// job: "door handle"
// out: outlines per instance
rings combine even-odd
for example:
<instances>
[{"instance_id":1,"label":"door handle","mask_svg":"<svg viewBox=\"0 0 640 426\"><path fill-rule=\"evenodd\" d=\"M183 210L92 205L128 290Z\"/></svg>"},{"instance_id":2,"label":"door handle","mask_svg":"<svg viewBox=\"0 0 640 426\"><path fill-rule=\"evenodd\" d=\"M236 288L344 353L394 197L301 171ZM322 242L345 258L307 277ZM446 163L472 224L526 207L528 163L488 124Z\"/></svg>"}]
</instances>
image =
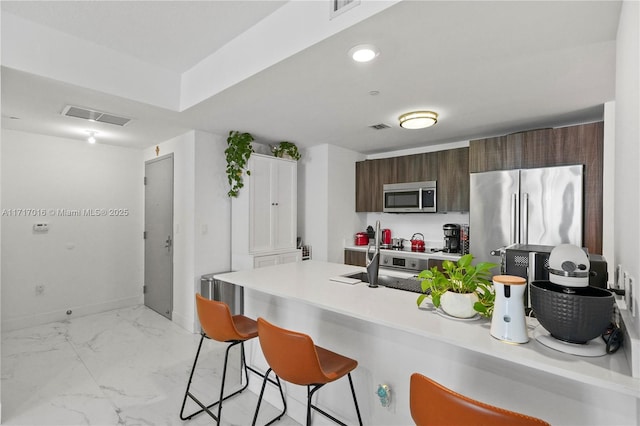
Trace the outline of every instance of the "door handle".
<instances>
[{"instance_id":1,"label":"door handle","mask_svg":"<svg viewBox=\"0 0 640 426\"><path fill-rule=\"evenodd\" d=\"M528 214L529 206L529 194L524 192L523 197L521 215L521 233L520 244L528 244L528 226L529 212Z\"/></svg>"},{"instance_id":2,"label":"door handle","mask_svg":"<svg viewBox=\"0 0 640 426\"><path fill-rule=\"evenodd\" d=\"M171 250L170 249L172 245L172 240L170 234L165 242L165 246L163 246L169 250Z\"/></svg>"},{"instance_id":3,"label":"door handle","mask_svg":"<svg viewBox=\"0 0 640 426\"><path fill-rule=\"evenodd\" d=\"M518 242L518 231L517 227L518 213L518 201L516 193L512 193L511 198L510 226L510 237L509 244L513 244Z\"/></svg>"}]
</instances>

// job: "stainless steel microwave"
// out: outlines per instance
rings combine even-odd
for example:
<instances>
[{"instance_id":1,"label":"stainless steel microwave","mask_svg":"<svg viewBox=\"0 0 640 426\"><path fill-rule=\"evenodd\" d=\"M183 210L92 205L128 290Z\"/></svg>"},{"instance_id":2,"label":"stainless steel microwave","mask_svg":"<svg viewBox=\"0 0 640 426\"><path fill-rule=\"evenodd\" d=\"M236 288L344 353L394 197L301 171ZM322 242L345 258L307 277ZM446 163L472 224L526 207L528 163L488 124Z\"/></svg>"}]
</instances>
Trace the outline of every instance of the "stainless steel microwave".
<instances>
[{"instance_id":1,"label":"stainless steel microwave","mask_svg":"<svg viewBox=\"0 0 640 426\"><path fill-rule=\"evenodd\" d=\"M436 193L437 181L427 181L423 182L415 182L391 184L383 184L383 211L393 213L435 212L436 212Z\"/></svg>"}]
</instances>

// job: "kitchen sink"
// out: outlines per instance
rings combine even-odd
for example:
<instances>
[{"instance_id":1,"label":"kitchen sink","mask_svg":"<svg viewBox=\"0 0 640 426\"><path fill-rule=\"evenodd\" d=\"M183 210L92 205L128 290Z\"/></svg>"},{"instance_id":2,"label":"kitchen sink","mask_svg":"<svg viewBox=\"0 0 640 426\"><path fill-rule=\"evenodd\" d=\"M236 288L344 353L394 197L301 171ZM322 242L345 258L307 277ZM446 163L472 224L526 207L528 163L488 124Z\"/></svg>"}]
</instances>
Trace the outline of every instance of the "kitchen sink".
<instances>
[{"instance_id":1,"label":"kitchen sink","mask_svg":"<svg viewBox=\"0 0 640 426\"><path fill-rule=\"evenodd\" d=\"M421 284L421 280L414 278L403 278L387 275L378 275L378 285L396 289L418 293L422 293ZM365 272L360 272L352 274L343 275L348 278L358 279L364 282L369 282L368 274Z\"/></svg>"}]
</instances>

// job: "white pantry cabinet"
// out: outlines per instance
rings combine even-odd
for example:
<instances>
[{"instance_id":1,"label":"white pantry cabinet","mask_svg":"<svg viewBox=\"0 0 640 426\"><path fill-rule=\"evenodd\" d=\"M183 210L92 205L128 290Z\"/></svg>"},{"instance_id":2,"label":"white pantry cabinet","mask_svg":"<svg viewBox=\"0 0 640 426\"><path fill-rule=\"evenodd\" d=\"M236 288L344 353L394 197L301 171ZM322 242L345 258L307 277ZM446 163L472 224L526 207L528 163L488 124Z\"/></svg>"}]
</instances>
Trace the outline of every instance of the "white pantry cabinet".
<instances>
[{"instance_id":1,"label":"white pantry cabinet","mask_svg":"<svg viewBox=\"0 0 640 426\"><path fill-rule=\"evenodd\" d=\"M251 155L247 168L251 174L244 177L244 185L237 198L232 199L232 270L248 269L301 260L300 251L296 249L297 213L297 165L296 161L256 154Z\"/></svg>"}]
</instances>

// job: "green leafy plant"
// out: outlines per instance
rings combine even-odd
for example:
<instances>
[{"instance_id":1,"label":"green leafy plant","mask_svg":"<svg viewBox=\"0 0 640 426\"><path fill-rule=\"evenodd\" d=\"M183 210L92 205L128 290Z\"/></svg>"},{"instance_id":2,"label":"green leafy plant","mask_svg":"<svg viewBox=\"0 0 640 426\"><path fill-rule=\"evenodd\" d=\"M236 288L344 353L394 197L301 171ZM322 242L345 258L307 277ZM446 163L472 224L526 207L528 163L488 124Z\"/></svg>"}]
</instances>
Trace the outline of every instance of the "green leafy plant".
<instances>
[{"instance_id":1,"label":"green leafy plant","mask_svg":"<svg viewBox=\"0 0 640 426\"><path fill-rule=\"evenodd\" d=\"M479 301L474 304L474 309L483 316L490 317L492 313L495 299L495 293L491 280L491 269L497 266L497 264L486 262L482 262L472 266L473 254L468 254L463 256L456 262L445 260L442 265L443 272L436 267L422 271L418 276L422 281L421 285L423 293L416 300L418 306L422 303L425 297L430 296L435 307L440 307L440 297L447 291L459 293L477 293Z\"/></svg>"},{"instance_id":2,"label":"green leafy plant","mask_svg":"<svg viewBox=\"0 0 640 426\"><path fill-rule=\"evenodd\" d=\"M238 131L230 131L227 141L228 146L225 150L225 154L227 163L226 171L230 188L228 192L228 197L237 197L240 189L244 186L243 179L244 170L251 155L254 152L252 142L254 139L252 135L248 133L242 133ZM246 170L246 174L251 175L250 170Z\"/></svg>"},{"instance_id":3,"label":"green leafy plant","mask_svg":"<svg viewBox=\"0 0 640 426\"><path fill-rule=\"evenodd\" d=\"M298 150L297 146L293 143L285 141L282 141L277 145L272 148L272 153L273 151L274 156L282 158L285 154L289 156L294 160L298 160L302 157Z\"/></svg>"}]
</instances>

